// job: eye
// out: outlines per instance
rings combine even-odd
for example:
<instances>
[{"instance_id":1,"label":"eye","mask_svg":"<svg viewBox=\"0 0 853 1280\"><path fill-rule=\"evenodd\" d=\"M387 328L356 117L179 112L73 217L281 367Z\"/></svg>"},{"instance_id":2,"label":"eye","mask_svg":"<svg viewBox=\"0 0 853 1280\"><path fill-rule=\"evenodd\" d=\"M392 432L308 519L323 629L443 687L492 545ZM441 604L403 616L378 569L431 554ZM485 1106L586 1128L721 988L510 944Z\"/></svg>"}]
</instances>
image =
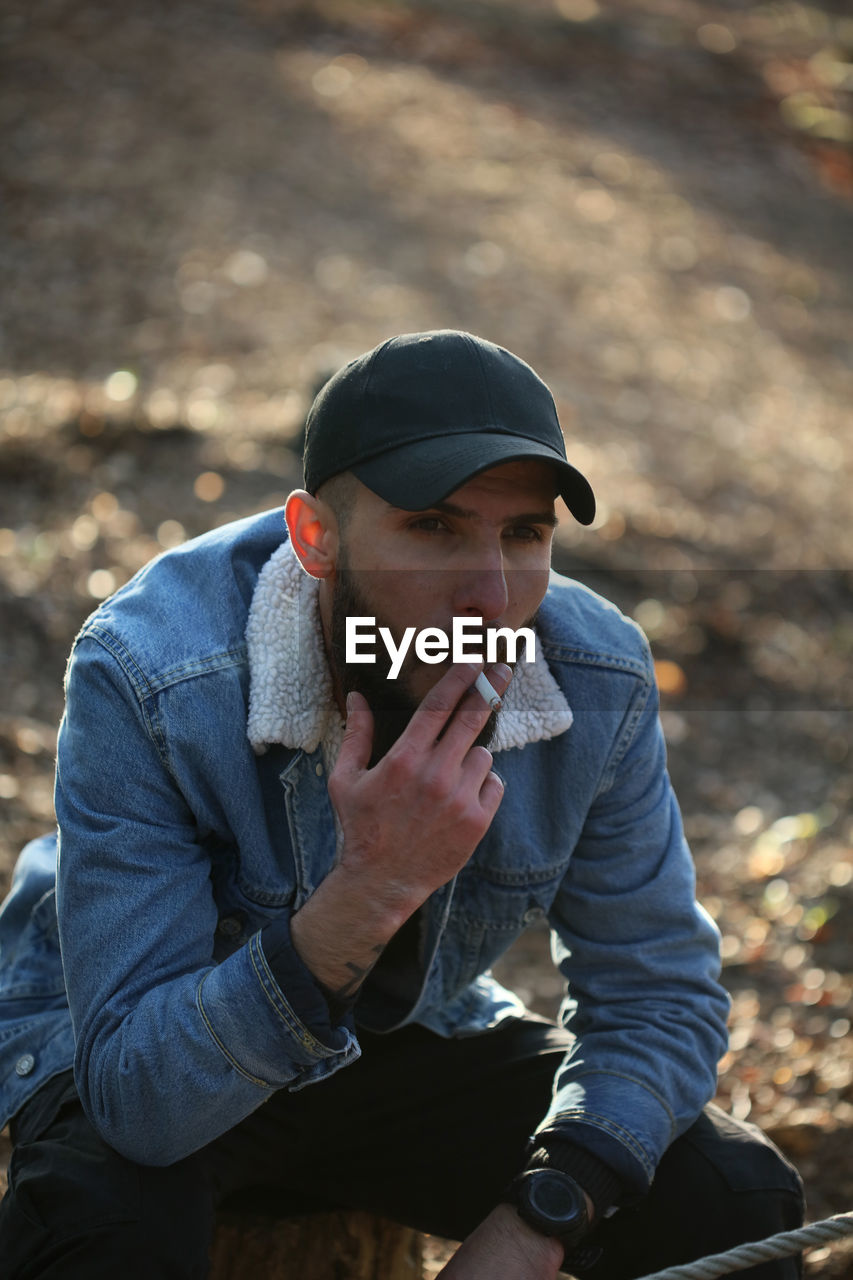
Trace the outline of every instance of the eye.
<instances>
[{"instance_id":1,"label":"eye","mask_svg":"<svg viewBox=\"0 0 853 1280\"><path fill-rule=\"evenodd\" d=\"M508 536L516 540L527 542L541 542L543 539L543 533L542 529L536 526L524 525L512 526L508 531Z\"/></svg>"},{"instance_id":2,"label":"eye","mask_svg":"<svg viewBox=\"0 0 853 1280\"><path fill-rule=\"evenodd\" d=\"M444 521L439 516L421 516L414 520L409 525L410 528L421 532L429 533L433 533L445 531L447 527Z\"/></svg>"}]
</instances>

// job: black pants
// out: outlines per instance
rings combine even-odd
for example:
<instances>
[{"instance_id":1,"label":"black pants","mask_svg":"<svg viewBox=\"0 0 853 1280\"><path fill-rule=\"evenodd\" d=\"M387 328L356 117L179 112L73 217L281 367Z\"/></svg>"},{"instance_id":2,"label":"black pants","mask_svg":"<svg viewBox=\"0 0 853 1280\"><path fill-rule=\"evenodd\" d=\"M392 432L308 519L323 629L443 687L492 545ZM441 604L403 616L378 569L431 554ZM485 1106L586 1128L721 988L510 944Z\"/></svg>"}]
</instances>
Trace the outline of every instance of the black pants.
<instances>
[{"instance_id":1,"label":"black pants","mask_svg":"<svg viewBox=\"0 0 853 1280\"><path fill-rule=\"evenodd\" d=\"M0 1256L4 1280L199 1280L207 1274L207 1252L217 1206L237 1200L284 1215L337 1206L363 1208L451 1239L463 1239L489 1212L522 1162L527 1138L547 1108L553 1078L566 1047L565 1034L533 1018L475 1038L447 1041L415 1027L384 1037L361 1035L363 1058L325 1081L295 1093L279 1092L252 1115L198 1153L164 1169L133 1164L102 1142L85 1118L69 1072L48 1083L15 1118L9 1192L0 1206ZM623 1280L800 1225L803 1211L800 1177L757 1128L734 1122L712 1106L664 1156L650 1193L638 1206L621 1210L595 1232L603 1255L583 1276L593 1280ZM739 1272L749 1280L795 1280L800 1263L792 1259Z\"/></svg>"}]
</instances>

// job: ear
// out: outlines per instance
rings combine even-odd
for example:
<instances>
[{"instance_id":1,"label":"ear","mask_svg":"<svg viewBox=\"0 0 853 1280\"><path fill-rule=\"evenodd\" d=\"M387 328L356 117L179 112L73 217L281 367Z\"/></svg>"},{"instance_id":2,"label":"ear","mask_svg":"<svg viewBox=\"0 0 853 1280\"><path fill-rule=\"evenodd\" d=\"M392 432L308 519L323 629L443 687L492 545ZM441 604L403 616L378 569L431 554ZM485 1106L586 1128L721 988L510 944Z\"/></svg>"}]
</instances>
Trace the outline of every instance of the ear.
<instances>
[{"instance_id":1,"label":"ear","mask_svg":"<svg viewBox=\"0 0 853 1280\"><path fill-rule=\"evenodd\" d=\"M295 490L288 496L285 506L285 518L294 551L302 566L310 576L319 579L327 578L334 572L338 540L337 523L330 507L304 490Z\"/></svg>"}]
</instances>

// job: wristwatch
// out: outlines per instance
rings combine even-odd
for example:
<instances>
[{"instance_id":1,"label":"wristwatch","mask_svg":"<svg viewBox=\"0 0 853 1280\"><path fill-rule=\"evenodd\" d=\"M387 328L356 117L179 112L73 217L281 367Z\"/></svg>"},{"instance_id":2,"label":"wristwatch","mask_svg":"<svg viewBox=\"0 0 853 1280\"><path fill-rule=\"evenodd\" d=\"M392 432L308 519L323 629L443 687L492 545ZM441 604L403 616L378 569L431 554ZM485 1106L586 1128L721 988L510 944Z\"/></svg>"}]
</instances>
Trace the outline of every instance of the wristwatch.
<instances>
[{"instance_id":1,"label":"wristwatch","mask_svg":"<svg viewBox=\"0 0 853 1280\"><path fill-rule=\"evenodd\" d=\"M555 1168L539 1168L522 1172L511 1185L509 1198L523 1221L541 1234L559 1239L567 1253L577 1245L591 1228L584 1192L571 1176Z\"/></svg>"}]
</instances>

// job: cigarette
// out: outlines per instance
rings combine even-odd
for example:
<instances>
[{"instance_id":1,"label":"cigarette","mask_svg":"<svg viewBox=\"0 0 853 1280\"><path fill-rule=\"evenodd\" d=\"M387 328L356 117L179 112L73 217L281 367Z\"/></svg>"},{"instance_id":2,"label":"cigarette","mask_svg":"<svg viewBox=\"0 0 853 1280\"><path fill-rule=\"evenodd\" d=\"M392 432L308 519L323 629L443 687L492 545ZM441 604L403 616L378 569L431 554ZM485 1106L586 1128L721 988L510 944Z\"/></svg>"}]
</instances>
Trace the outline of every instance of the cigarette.
<instances>
[{"instance_id":1,"label":"cigarette","mask_svg":"<svg viewBox=\"0 0 853 1280\"><path fill-rule=\"evenodd\" d=\"M501 697L493 687L482 672L477 677L475 681L474 686L489 706L491 710L498 710L502 705L502 701Z\"/></svg>"}]
</instances>

